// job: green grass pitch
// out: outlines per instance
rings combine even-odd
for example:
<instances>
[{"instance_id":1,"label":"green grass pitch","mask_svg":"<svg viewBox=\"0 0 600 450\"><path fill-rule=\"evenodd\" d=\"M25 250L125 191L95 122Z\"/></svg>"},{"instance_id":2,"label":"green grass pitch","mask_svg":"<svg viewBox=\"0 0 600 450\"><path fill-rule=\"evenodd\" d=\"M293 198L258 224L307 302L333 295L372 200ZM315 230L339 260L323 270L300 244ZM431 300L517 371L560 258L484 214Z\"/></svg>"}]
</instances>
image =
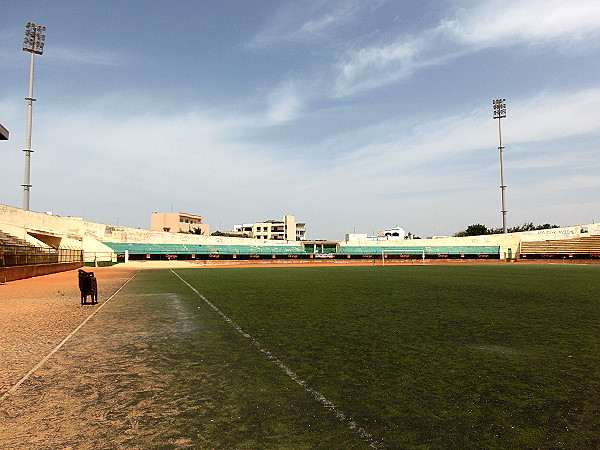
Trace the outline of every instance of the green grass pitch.
<instances>
[{"instance_id":1,"label":"green grass pitch","mask_svg":"<svg viewBox=\"0 0 600 450\"><path fill-rule=\"evenodd\" d=\"M373 437L371 441L362 438L316 400L225 321L171 271L144 271L128 286L128 295L167 293L178 297L180 320L189 321L188 332L167 334L171 324L157 316L166 333L153 350L174 355L162 369L174 374L167 390L185 412L169 425L189 434L190 442L219 447L360 448L372 443L387 448L598 448L600 438L600 266L499 266L326 267L227 269L178 269L174 271L274 356ZM150 308L161 308L160 304L141 303L140 315ZM208 414L202 404L203 399L213 406ZM205 441L195 441L199 428Z\"/></svg>"}]
</instances>

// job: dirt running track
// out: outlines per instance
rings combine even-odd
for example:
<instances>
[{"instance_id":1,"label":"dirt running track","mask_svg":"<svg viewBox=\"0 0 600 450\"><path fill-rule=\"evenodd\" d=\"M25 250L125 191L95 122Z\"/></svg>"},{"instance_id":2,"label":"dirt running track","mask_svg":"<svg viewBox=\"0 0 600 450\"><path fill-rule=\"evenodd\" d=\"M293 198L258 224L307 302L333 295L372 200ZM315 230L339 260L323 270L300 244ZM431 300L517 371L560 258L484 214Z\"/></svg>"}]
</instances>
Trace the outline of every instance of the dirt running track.
<instances>
[{"instance_id":1,"label":"dirt running track","mask_svg":"<svg viewBox=\"0 0 600 450\"><path fill-rule=\"evenodd\" d=\"M0 286L0 397L4 394L98 307L80 304L80 295L78 285L77 270L9 282ZM129 279L138 269L132 268L117 268L92 268L98 281L99 289L98 301L100 305Z\"/></svg>"}]
</instances>

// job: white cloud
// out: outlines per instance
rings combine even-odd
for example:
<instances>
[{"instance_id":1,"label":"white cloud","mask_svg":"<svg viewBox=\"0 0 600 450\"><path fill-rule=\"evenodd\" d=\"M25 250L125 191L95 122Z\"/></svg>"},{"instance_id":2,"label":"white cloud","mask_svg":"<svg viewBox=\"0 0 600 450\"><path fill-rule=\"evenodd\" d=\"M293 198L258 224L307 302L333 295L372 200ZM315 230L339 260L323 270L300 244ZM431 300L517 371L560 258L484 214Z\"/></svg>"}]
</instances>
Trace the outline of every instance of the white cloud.
<instances>
[{"instance_id":1,"label":"white cloud","mask_svg":"<svg viewBox=\"0 0 600 450\"><path fill-rule=\"evenodd\" d=\"M296 34L313 34L318 33L330 27L338 22L342 19L352 15L351 12L353 8L350 10L341 11L341 15L339 10L334 14L327 14L314 20L310 20L304 23L300 28Z\"/></svg>"},{"instance_id":2,"label":"white cloud","mask_svg":"<svg viewBox=\"0 0 600 450\"><path fill-rule=\"evenodd\" d=\"M537 183L537 187L540 191L544 191L548 194L554 192L562 192L570 190L596 189L600 188L600 177L586 174L566 174L568 175L558 177L557 179L553 179L551 183L543 181Z\"/></svg>"},{"instance_id":3,"label":"white cloud","mask_svg":"<svg viewBox=\"0 0 600 450\"><path fill-rule=\"evenodd\" d=\"M266 116L267 122L276 124L277 123L286 122L296 118L301 111L303 106L303 97L299 94L298 89L293 82L289 81L283 83L267 95L269 104Z\"/></svg>"},{"instance_id":4,"label":"white cloud","mask_svg":"<svg viewBox=\"0 0 600 450\"><path fill-rule=\"evenodd\" d=\"M320 188L333 202L331 221L336 213L348 223L365 224L365 220L360 217L353 219L350 212L356 208L373 223L380 223L381 227L396 225L396 221L418 233L425 234L453 233L476 221L492 226L500 226L500 207L497 122L491 119L491 104L489 109L478 109L466 114L427 122L398 134L402 121L391 120L383 124L361 130L373 140L372 144L355 149L345 158L338 159L331 170L312 173L323 180ZM600 135L600 126L593 111L600 93L597 88L551 96L544 95L519 102L508 102L509 114L503 122L504 143L507 148L504 164L507 168L509 220L512 225L532 220L540 223L548 221L561 224L587 223L594 210L592 199L599 194L600 179L597 175L600 147L584 150L565 144L564 140L586 136ZM345 142L341 136L336 139L336 146L351 147L353 142L361 140L354 131ZM579 201L583 196L589 200L580 203L578 211L572 208L573 201ZM534 155L529 150L532 145L537 149ZM540 142L545 149L542 155L539 150ZM515 154L513 147L521 150Z\"/></svg>"},{"instance_id":5,"label":"white cloud","mask_svg":"<svg viewBox=\"0 0 600 450\"><path fill-rule=\"evenodd\" d=\"M600 96L600 87L575 92L559 93L544 92L533 98L517 103L512 107L507 99L507 118L505 122L509 121L513 142L527 142L551 140L570 136L586 134L600 130L600 124L597 119L598 103Z\"/></svg>"},{"instance_id":6,"label":"white cloud","mask_svg":"<svg viewBox=\"0 0 600 450\"><path fill-rule=\"evenodd\" d=\"M559 173L549 172L530 179L514 179L508 182L507 194L509 221L514 224L530 221L537 223L552 222L563 226L590 223L600 217L600 204L598 200L600 192L600 180L593 171L589 173L577 173L567 163Z\"/></svg>"},{"instance_id":7,"label":"white cloud","mask_svg":"<svg viewBox=\"0 0 600 450\"><path fill-rule=\"evenodd\" d=\"M102 65L109 66L120 65L124 59L120 54L115 52L98 50L92 51L74 47L67 47L51 46L46 49L45 56L53 59L81 64Z\"/></svg>"},{"instance_id":8,"label":"white cloud","mask_svg":"<svg viewBox=\"0 0 600 450\"><path fill-rule=\"evenodd\" d=\"M368 180L390 173L410 170L418 172L420 167L430 167L434 165L451 165L454 158L475 151L496 148L498 140L496 121L491 120L491 103L488 110L478 109L465 114L426 122L407 131L400 137L393 133L403 125L394 120L363 130L370 138L371 144L355 149L339 161L335 170L340 173L361 174ZM596 119L597 100L600 96L600 88L550 95L541 95L513 103L508 99L508 117L503 120L504 146L523 146L533 142L552 142L558 139L580 136L600 132L600 124ZM354 132L345 144L338 136L337 146L348 146L358 138ZM564 154L564 150L549 146L548 157L553 158L553 152ZM574 158L573 151L566 149Z\"/></svg>"},{"instance_id":9,"label":"white cloud","mask_svg":"<svg viewBox=\"0 0 600 450\"><path fill-rule=\"evenodd\" d=\"M73 47L60 47L53 45L45 47L43 56L44 60L67 62L75 64L83 64L109 66L121 65L127 59L117 52L105 51L93 51L80 49ZM23 52L12 49L8 50L4 50L0 49L0 55L4 66L15 67L25 66L29 60Z\"/></svg>"},{"instance_id":10,"label":"white cloud","mask_svg":"<svg viewBox=\"0 0 600 450\"><path fill-rule=\"evenodd\" d=\"M96 101L91 107L72 110L37 111L34 116L32 170L32 207L37 210L53 210L62 215L87 215L129 218L129 225L145 226L150 210L165 209L174 200L180 209L202 212L212 211L213 218L220 216L224 218L261 205L286 203L282 197L288 192L272 191L268 185L256 180L270 180L275 175L289 180L298 170L297 162L284 158L278 158L277 151L241 141L238 136L254 126L255 118L219 116L207 111L162 115L143 113L126 117L111 112L109 105L97 106L103 101ZM18 137L25 132L19 128L2 149L5 164L1 164L0 181L1 203L19 205L22 174L22 140ZM17 101L2 101L3 112L13 111L4 117L9 122L25 122L25 107L19 108Z\"/></svg>"},{"instance_id":11,"label":"white cloud","mask_svg":"<svg viewBox=\"0 0 600 450\"><path fill-rule=\"evenodd\" d=\"M19 101L15 98L0 98L0 111L2 111L2 120L5 121L4 123L6 126L9 120L17 120L18 114L23 111L23 121L25 121L26 101Z\"/></svg>"},{"instance_id":12,"label":"white cloud","mask_svg":"<svg viewBox=\"0 0 600 450\"><path fill-rule=\"evenodd\" d=\"M292 3L281 8L270 18L269 23L246 45L255 48L291 42L303 42L317 38L321 38L333 30L343 25L351 22L362 12L366 9L378 7L384 0L376 0L364 1L356 0L345 0L343 1L331 1L325 2L321 1L301 2Z\"/></svg>"},{"instance_id":13,"label":"white cloud","mask_svg":"<svg viewBox=\"0 0 600 450\"><path fill-rule=\"evenodd\" d=\"M445 230L440 223L436 233L450 233L465 227L471 219L496 227L497 167L497 124L491 117L491 106L440 120L434 120L409 128L398 119L336 137L334 146L345 151L331 155L327 166L299 158L305 150L293 144L284 151L276 146L244 141L243 136L256 127L269 127L269 123L247 116L229 117L201 109L183 114L158 115L150 112L127 116L111 113L110 106L119 106L116 98L105 104L99 100L78 111L38 111L34 117L34 138L32 206L38 210L52 210L63 215L85 215L88 219L112 222L119 216L123 225L147 226L149 211L167 210L173 201L176 209L201 213L214 228L228 228L236 222L278 217L287 211L308 222L314 238L340 238L352 229L340 229L340 224L352 224L367 232L393 225L403 225L420 234L433 234L435 230L422 227L436 216L444 217ZM555 140L600 132L600 124L594 120L594 99L599 98L600 88L547 97L543 95L519 102L508 100L508 117L503 122L508 167L515 163L510 154L514 145L523 149L516 156L525 162L521 170L529 168L544 178L559 165L562 174L555 187L563 192L565 208L569 198L598 191L597 164L583 165L577 150L549 145ZM6 124L19 123L11 131L11 141L1 144L4 156L0 177L1 203L20 205L25 107L18 100L0 102ZM527 200L541 202L548 194L539 178L509 179L509 198L516 197L509 207L516 220L536 220L517 199L528 187ZM527 146L548 142L546 153L527 156ZM592 162L600 158L599 150L587 149L583 158ZM557 212L541 219L557 222L568 220ZM370 144L356 147L356 141Z\"/></svg>"},{"instance_id":14,"label":"white cloud","mask_svg":"<svg viewBox=\"0 0 600 450\"><path fill-rule=\"evenodd\" d=\"M509 169L522 170L528 171L532 169L549 168L559 168L569 166L584 169L596 168L600 170L600 160L598 160L598 152L588 151L578 151L576 155L568 149L558 154L553 154L549 155L547 150L531 152L528 147L520 151L518 144L514 146L518 149L511 148L511 152L519 159L513 159L506 164Z\"/></svg>"},{"instance_id":15,"label":"white cloud","mask_svg":"<svg viewBox=\"0 0 600 450\"><path fill-rule=\"evenodd\" d=\"M485 2L480 2L471 7L460 10L454 19L443 21L440 27L445 28L459 40L483 46L505 46L517 43L530 43L545 42L562 38L572 40L600 34L600 9L597 0L507 0L492 0Z\"/></svg>"},{"instance_id":16,"label":"white cloud","mask_svg":"<svg viewBox=\"0 0 600 450\"><path fill-rule=\"evenodd\" d=\"M344 96L379 87L411 75L414 72L427 66L439 64L446 60L449 56L447 55L425 58L426 48L429 43L426 39L420 38L406 40L399 40L390 44L351 51L349 58L338 66L338 75L335 86L335 96Z\"/></svg>"},{"instance_id":17,"label":"white cloud","mask_svg":"<svg viewBox=\"0 0 600 450\"><path fill-rule=\"evenodd\" d=\"M487 0L457 11L454 17L443 19L437 27L423 31L416 35L402 35L389 42L381 43L358 49L351 49L337 65L338 76L335 82L335 96L342 97L382 86L404 78L423 68L444 63L452 59L487 48L503 48L508 46L545 44L558 41L566 43L588 39L591 45L598 45L593 38L600 35L600 9L596 0L574 0L567 2L560 0L513 0L509 1Z\"/></svg>"}]
</instances>

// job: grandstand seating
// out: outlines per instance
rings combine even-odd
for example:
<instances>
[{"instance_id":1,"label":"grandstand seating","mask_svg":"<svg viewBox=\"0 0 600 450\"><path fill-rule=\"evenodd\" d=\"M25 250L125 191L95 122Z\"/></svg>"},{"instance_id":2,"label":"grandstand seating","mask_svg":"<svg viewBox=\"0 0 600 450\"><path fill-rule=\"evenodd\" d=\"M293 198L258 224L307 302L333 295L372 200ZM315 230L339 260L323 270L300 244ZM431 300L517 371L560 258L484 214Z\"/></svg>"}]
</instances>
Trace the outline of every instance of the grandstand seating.
<instances>
[{"instance_id":1,"label":"grandstand seating","mask_svg":"<svg viewBox=\"0 0 600 450\"><path fill-rule=\"evenodd\" d=\"M424 254L426 256L434 256L445 255L460 256L465 255L474 256L485 255L499 257L499 246L405 246L354 246L342 245L340 248L340 253L346 255L381 255L383 251L388 256L399 255L420 256Z\"/></svg>"},{"instance_id":2,"label":"grandstand seating","mask_svg":"<svg viewBox=\"0 0 600 450\"><path fill-rule=\"evenodd\" d=\"M0 245L20 246L23 247L34 247L33 245L22 239L16 237L4 232L0 231Z\"/></svg>"},{"instance_id":3,"label":"grandstand seating","mask_svg":"<svg viewBox=\"0 0 600 450\"><path fill-rule=\"evenodd\" d=\"M199 258L211 256L216 257L269 257L273 256L308 257L313 253L305 250L302 244L274 245L262 245L250 244L246 245L204 244L160 244L138 243L121 243L103 242L118 254L124 254L126 249L131 256L138 255L176 255L187 256L194 255ZM414 258L423 256L431 258L498 258L500 254L500 247L487 245L453 246L415 246L371 245L355 246L342 244L335 256L351 258L370 257L381 257L382 252L389 258L399 257ZM589 236L578 238L557 240L535 241L521 241L520 253L522 257L581 257L585 258L600 257L600 236ZM0 244L6 238L4 233L0 233ZM21 245L28 244L23 240Z\"/></svg>"},{"instance_id":4,"label":"grandstand seating","mask_svg":"<svg viewBox=\"0 0 600 450\"><path fill-rule=\"evenodd\" d=\"M119 243L103 242L118 254L124 254L127 249L130 256L141 255L195 255L200 258L209 255L228 257L274 256L308 257L313 254L301 245L237 245L179 244L120 243ZM499 257L499 246L407 246L403 247L397 246L347 246L341 246L339 252L335 253L335 257L358 257L369 256L380 257L383 251L387 257L419 257L423 254L427 257Z\"/></svg>"},{"instance_id":5,"label":"grandstand seating","mask_svg":"<svg viewBox=\"0 0 600 450\"><path fill-rule=\"evenodd\" d=\"M600 257L600 235L590 236L577 238L556 240L534 241L522 241L520 251L522 257L532 257L539 256L543 257L560 256Z\"/></svg>"},{"instance_id":6,"label":"grandstand seating","mask_svg":"<svg viewBox=\"0 0 600 450\"><path fill-rule=\"evenodd\" d=\"M165 255L169 254L178 255L209 255L213 254L218 255L309 255L301 245L229 245L217 244L213 245L185 244L159 244L137 243L120 243L104 242L104 244L110 247L117 253L122 254L127 250L130 255L143 255L147 254L156 255Z\"/></svg>"},{"instance_id":7,"label":"grandstand seating","mask_svg":"<svg viewBox=\"0 0 600 450\"><path fill-rule=\"evenodd\" d=\"M16 237L4 232L0 231L0 267L5 267L31 265L83 262L83 252L80 250L66 249L59 249L48 247L36 246L22 239Z\"/></svg>"}]
</instances>

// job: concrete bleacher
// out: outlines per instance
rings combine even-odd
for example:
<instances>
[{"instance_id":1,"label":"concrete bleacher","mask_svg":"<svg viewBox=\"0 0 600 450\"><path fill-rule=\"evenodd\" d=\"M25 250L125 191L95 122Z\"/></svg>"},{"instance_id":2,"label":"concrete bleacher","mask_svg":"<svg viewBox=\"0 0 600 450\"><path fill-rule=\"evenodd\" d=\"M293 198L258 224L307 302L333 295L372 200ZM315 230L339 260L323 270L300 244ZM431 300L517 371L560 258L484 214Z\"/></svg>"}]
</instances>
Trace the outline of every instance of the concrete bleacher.
<instances>
[{"instance_id":1,"label":"concrete bleacher","mask_svg":"<svg viewBox=\"0 0 600 450\"><path fill-rule=\"evenodd\" d=\"M521 242L521 247L520 252L522 257L533 256L552 256L550 255L565 256L574 255L586 257L600 257L600 234L591 236L567 239L563 239L536 241L525 241Z\"/></svg>"},{"instance_id":2,"label":"concrete bleacher","mask_svg":"<svg viewBox=\"0 0 600 450\"><path fill-rule=\"evenodd\" d=\"M167 244L102 242L118 254L124 254L126 250L130 256L137 255L196 255L200 257L204 255L236 256L245 257L253 255L264 256L279 256L292 255L309 257L313 252L307 252L301 244L276 245L262 244L258 245L252 244L242 245L208 244ZM410 246L405 247L395 246L380 246L340 246L340 251L334 254L341 257L381 256L382 252L388 257L401 256L453 257L476 257L483 256L499 258L499 246Z\"/></svg>"},{"instance_id":3,"label":"concrete bleacher","mask_svg":"<svg viewBox=\"0 0 600 450\"><path fill-rule=\"evenodd\" d=\"M22 239L16 237L4 232L0 231L0 245L11 246L30 247L34 247L33 245Z\"/></svg>"},{"instance_id":4,"label":"concrete bleacher","mask_svg":"<svg viewBox=\"0 0 600 450\"><path fill-rule=\"evenodd\" d=\"M237 245L215 244L160 244L138 243L125 243L103 242L116 253L123 254L128 251L129 255L241 255L309 255L301 245Z\"/></svg>"},{"instance_id":5,"label":"concrete bleacher","mask_svg":"<svg viewBox=\"0 0 600 450\"><path fill-rule=\"evenodd\" d=\"M83 250L57 249L46 246L38 246L4 231L0 231L0 282L11 281L75 269L83 266Z\"/></svg>"},{"instance_id":6,"label":"concrete bleacher","mask_svg":"<svg viewBox=\"0 0 600 450\"><path fill-rule=\"evenodd\" d=\"M407 247L399 246L346 246L340 245L340 254L361 256L362 255L372 255L377 256L383 253L389 256L399 255L418 256L424 255L429 256L451 255L454 256L474 256L485 255L499 257L499 246L405 246Z\"/></svg>"},{"instance_id":7,"label":"concrete bleacher","mask_svg":"<svg viewBox=\"0 0 600 450\"><path fill-rule=\"evenodd\" d=\"M553 229L490 235L397 241L336 241L325 243L278 242L234 237L194 235L185 233L173 233L92 222L76 217L62 217L0 204L0 230L21 240L18 245L30 245L47 248L83 250L86 262L117 262L117 254L122 255L127 251L139 258L156 255L163 259L170 255L179 255L188 259L208 257L257 257L269 258L273 256L299 258L322 257L346 258L381 257L382 250L391 258L409 257L416 258L424 254L428 257L471 258L475 257L511 259L534 254L579 255L600 255L598 246L587 248L581 246L593 243L600 235L600 223L574 225Z\"/></svg>"}]
</instances>

